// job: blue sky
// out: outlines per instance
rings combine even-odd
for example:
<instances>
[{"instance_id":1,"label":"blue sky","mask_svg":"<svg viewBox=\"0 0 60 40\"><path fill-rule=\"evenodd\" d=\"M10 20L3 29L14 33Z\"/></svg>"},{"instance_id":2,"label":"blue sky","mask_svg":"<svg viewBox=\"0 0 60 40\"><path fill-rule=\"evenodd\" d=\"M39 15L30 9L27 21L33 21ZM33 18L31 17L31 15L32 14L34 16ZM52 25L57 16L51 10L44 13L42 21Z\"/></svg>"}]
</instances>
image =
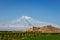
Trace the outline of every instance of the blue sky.
<instances>
[{"instance_id":1,"label":"blue sky","mask_svg":"<svg viewBox=\"0 0 60 40\"><path fill-rule=\"evenodd\" d=\"M48 22L60 25L60 1L58 0L0 0L0 23L2 23L13 20L17 19L22 16L29 16L36 19L41 21Z\"/></svg>"}]
</instances>

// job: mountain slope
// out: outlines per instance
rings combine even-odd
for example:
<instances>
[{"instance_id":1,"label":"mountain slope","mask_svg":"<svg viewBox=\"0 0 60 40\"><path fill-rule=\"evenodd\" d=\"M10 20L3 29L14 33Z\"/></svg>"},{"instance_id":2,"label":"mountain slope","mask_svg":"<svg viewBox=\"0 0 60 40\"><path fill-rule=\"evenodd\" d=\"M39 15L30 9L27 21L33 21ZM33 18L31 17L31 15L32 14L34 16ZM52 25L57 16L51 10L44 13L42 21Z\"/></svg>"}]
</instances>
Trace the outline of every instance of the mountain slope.
<instances>
[{"instance_id":1,"label":"mountain slope","mask_svg":"<svg viewBox=\"0 0 60 40\"><path fill-rule=\"evenodd\" d=\"M24 31L27 32L36 32L37 31L45 33L47 32L48 33L58 33L59 32L60 34L60 29L55 27L51 25L46 25L48 26L38 27L33 27L26 30Z\"/></svg>"}]
</instances>

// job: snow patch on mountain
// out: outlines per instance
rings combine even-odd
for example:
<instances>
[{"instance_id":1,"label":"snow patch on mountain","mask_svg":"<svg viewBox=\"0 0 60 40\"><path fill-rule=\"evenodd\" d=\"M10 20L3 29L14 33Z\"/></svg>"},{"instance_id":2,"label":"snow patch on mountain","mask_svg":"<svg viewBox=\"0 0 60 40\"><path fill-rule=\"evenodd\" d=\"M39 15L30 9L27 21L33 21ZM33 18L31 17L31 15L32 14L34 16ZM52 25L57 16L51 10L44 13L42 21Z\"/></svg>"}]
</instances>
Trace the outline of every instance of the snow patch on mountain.
<instances>
[{"instance_id":1,"label":"snow patch on mountain","mask_svg":"<svg viewBox=\"0 0 60 40\"><path fill-rule=\"evenodd\" d=\"M26 16L22 16L22 18L29 19L31 19L31 17Z\"/></svg>"}]
</instances>

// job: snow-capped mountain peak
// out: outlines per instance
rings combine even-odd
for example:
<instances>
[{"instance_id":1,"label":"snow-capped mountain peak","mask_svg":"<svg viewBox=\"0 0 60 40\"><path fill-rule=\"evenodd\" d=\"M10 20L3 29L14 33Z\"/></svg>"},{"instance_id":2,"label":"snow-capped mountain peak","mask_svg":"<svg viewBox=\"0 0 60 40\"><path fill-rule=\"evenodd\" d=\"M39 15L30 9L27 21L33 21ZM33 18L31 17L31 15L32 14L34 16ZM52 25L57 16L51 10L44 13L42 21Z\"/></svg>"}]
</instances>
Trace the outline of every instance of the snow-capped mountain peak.
<instances>
[{"instance_id":1,"label":"snow-capped mountain peak","mask_svg":"<svg viewBox=\"0 0 60 40\"><path fill-rule=\"evenodd\" d=\"M28 16L23 16L19 18L8 23L3 25L4 24L0 25L0 29L1 28L0 30L25 30L23 29L29 28L34 26L39 27L37 26L41 27L39 26L51 25L50 23L48 23L36 20ZM52 24L52 25L53 25L54 24Z\"/></svg>"}]
</instances>

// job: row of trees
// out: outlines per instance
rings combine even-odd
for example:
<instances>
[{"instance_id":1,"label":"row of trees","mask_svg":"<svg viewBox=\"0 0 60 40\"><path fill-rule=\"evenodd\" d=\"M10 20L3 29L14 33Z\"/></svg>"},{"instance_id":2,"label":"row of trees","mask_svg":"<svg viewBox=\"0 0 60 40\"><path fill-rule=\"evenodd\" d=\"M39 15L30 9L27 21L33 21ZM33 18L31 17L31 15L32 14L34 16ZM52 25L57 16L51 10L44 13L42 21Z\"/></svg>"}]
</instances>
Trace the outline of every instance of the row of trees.
<instances>
[{"instance_id":1,"label":"row of trees","mask_svg":"<svg viewBox=\"0 0 60 40\"><path fill-rule=\"evenodd\" d=\"M35 37L43 35L51 35L60 34L60 33L47 33L35 32L0 32L0 40L10 40L21 39L26 38Z\"/></svg>"}]
</instances>

